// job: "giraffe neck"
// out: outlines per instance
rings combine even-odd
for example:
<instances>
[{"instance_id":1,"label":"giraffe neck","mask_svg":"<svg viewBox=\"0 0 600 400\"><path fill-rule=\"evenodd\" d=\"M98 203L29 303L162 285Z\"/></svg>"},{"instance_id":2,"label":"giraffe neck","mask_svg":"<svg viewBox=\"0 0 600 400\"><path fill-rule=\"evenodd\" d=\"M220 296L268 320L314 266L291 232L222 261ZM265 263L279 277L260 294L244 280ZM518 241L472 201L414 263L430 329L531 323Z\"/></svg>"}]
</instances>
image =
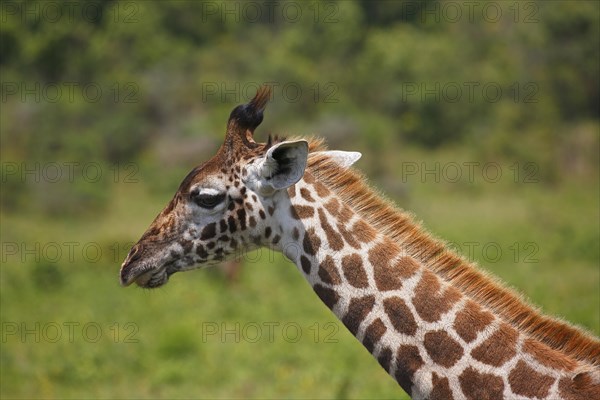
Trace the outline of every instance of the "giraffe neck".
<instances>
[{"instance_id":1,"label":"giraffe neck","mask_svg":"<svg viewBox=\"0 0 600 400\"><path fill-rule=\"evenodd\" d=\"M412 396L416 398L572 398L600 395L600 375L598 369L580 363L521 333L490 310L474 301L407 254L405 245L377 231L334 193L307 172L303 180L288 190L288 195L278 198L274 207L277 221L287 220L291 223L279 228L281 237L276 247L295 263L321 299L379 362L384 369Z\"/></svg>"}]
</instances>

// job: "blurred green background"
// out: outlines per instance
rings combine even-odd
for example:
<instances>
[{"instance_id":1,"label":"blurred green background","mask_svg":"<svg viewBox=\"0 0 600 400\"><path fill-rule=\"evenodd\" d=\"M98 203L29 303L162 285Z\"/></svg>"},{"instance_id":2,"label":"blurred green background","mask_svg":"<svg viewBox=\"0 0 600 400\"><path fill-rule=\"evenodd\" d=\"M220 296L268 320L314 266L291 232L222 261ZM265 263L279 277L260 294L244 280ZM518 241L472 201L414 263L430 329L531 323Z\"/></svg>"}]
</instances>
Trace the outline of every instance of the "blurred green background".
<instances>
[{"instance_id":1,"label":"blurred green background","mask_svg":"<svg viewBox=\"0 0 600 400\"><path fill-rule=\"evenodd\" d=\"M154 291L118 287L118 269L129 248L171 197L188 170L211 156L221 142L230 109L252 97L258 84L270 82L274 94L256 138L264 142L268 133L325 136L331 148L362 151L358 167L397 204L411 211L437 236L526 295L545 312L566 319L600 335L599 210L599 3L594 1L507 2L367 1L328 2L58 1L1 2L1 243L1 398L398 398L406 395L320 302L292 264L268 251L246 255L236 277L219 267L175 275L168 286Z\"/></svg>"}]
</instances>

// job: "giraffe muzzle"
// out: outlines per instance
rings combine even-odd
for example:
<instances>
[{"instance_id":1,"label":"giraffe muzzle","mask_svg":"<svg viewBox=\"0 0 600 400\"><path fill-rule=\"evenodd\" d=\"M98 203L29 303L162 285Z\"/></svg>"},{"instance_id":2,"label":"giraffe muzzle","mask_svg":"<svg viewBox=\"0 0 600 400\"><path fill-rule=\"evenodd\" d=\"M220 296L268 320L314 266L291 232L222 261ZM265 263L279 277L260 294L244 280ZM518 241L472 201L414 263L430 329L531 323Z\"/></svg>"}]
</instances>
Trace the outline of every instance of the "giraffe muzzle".
<instances>
[{"instance_id":1,"label":"giraffe muzzle","mask_svg":"<svg viewBox=\"0 0 600 400\"><path fill-rule=\"evenodd\" d=\"M120 270L120 282L122 286L129 286L135 282L138 286L146 288L153 288L165 284L168 279L168 274L165 266L156 267L142 260L143 248L137 243L130 251L123 263Z\"/></svg>"},{"instance_id":2,"label":"giraffe muzzle","mask_svg":"<svg viewBox=\"0 0 600 400\"><path fill-rule=\"evenodd\" d=\"M121 269L120 278L120 282L122 286L129 286L134 283L143 288L155 288L163 285L167 282L168 278L171 273L168 272L166 267L155 268L147 265L136 265L124 264Z\"/></svg>"}]
</instances>

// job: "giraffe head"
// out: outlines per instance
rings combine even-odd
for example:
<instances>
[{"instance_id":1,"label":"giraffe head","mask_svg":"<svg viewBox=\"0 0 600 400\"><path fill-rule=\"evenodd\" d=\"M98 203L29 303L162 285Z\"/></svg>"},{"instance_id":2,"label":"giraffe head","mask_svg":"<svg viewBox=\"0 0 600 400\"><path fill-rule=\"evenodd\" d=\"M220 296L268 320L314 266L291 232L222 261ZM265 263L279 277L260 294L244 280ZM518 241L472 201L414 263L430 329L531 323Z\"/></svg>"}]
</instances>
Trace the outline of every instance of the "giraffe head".
<instances>
[{"instance_id":1,"label":"giraffe head","mask_svg":"<svg viewBox=\"0 0 600 400\"><path fill-rule=\"evenodd\" d=\"M304 140L284 141L272 141L270 137L268 143L256 143L253 138L254 129L262 122L264 109L270 96L270 90L264 86L248 104L237 106L230 114L224 143L213 158L192 170L183 180L173 198L156 218L138 242L133 246L121 267L120 276L122 285L129 285L134 282L141 287L152 288L164 285L173 273L217 263L241 251L266 244L265 231L269 234L276 204L287 199L287 188L299 181L305 172L309 150L308 142ZM360 157L360 153L328 152L342 162L355 161ZM276 242L277 237L271 236L269 243Z\"/></svg>"}]
</instances>

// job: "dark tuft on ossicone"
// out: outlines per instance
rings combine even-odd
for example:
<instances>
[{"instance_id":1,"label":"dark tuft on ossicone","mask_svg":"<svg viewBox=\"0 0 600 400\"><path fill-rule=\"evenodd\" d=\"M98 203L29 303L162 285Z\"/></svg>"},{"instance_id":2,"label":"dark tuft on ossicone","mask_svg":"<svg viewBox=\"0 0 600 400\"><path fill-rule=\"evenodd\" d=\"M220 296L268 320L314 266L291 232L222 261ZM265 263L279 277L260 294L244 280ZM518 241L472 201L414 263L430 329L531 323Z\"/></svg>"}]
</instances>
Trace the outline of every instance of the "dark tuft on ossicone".
<instances>
[{"instance_id":1,"label":"dark tuft on ossicone","mask_svg":"<svg viewBox=\"0 0 600 400\"><path fill-rule=\"evenodd\" d=\"M250 130L252 132L259 126L263 119L263 112L270 97L271 93L271 89L267 86L262 86L257 92L253 99L247 104L237 106L231 113L229 119L230 123L234 121L239 128Z\"/></svg>"}]
</instances>

